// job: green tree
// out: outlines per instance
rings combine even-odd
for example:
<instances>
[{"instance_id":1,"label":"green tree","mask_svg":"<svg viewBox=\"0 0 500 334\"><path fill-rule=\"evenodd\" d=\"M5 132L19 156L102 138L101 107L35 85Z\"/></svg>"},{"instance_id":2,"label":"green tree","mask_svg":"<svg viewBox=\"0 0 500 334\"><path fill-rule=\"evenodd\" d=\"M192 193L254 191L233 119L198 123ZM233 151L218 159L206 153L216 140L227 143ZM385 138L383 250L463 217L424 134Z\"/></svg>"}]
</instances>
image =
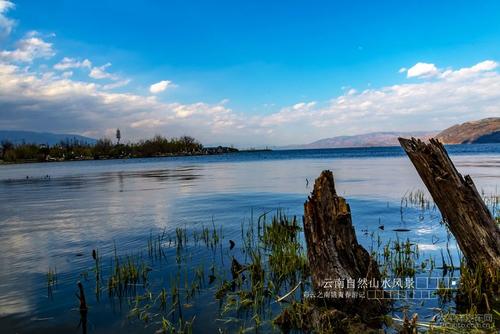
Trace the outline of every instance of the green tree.
<instances>
[{"instance_id":1,"label":"green tree","mask_svg":"<svg viewBox=\"0 0 500 334\"><path fill-rule=\"evenodd\" d=\"M7 140L3 140L1 143L2 149L2 159L5 160L5 157L8 151L13 149L14 147L13 143Z\"/></svg>"},{"instance_id":2,"label":"green tree","mask_svg":"<svg viewBox=\"0 0 500 334\"><path fill-rule=\"evenodd\" d=\"M108 157L111 155L113 146L112 141L108 138L103 138L98 140L93 148L94 158L104 157Z\"/></svg>"},{"instance_id":3,"label":"green tree","mask_svg":"<svg viewBox=\"0 0 500 334\"><path fill-rule=\"evenodd\" d=\"M120 143L121 136L121 132L119 128L117 128L116 133L117 144L119 145Z\"/></svg>"}]
</instances>

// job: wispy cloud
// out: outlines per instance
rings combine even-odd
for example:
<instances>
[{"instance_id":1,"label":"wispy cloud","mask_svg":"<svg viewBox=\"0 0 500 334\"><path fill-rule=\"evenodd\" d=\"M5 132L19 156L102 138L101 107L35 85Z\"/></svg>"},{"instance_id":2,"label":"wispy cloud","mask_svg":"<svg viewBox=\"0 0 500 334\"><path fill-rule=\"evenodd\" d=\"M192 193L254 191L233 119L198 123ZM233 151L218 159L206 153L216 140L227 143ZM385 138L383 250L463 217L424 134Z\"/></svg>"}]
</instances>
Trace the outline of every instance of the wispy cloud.
<instances>
[{"instance_id":1,"label":"wispy cloud","mask_svg":"<svg viewBox=\"0 0 500 334\"><path fill-rule=\"evenodd\" d=\"M118 88L126 86L131 82L131 79L124 79L108 84L104 85L103 88L105 90L109 90Z\"/></svg>"},{"instance_id":2,"label":"wispy cloud","mask_svg":"<svg viewBox=\"0 0 500 334\"><path fill-rule=\"evenodd\" d=\"M85 68L90 69L92 68L92 64L90 60L86 59L82 61L77 60L73 58L65 57L61 60L61 61L54 65L53 68L60 71L65 71L70 69L79 68Z\"/></svg>"},{"instance_id":3,"label":"wispy cloud","mask_svg":"<svg viewBox=\"0 0 500 334\"><path fill-rule=\"evenodd\" d=\"M13 2L4 0L0 0L0 37L4 37L10 34L12 30L15 25L15 21L14 20L7 17L6 14L9 10L13 9L15 6Z\"/></svg>"},{"instance_id":4,"label":"wispy cloud","mask_svg":"<svg viewBox=\"0 0 500 334\"><path fill-rule=\"evenodd\" d=\"M112 64L108 62L104 65L99 67L93 67L88 76L94 79L104 79L119 80L119 78L117 75L107 72L107 68L109 68Z\"/></svg>"},{"instance_id":5,"label":"wispy cloud","mask_svg":"<svg viewBox=\"0 0 500 334\"><path fill-rule=\"evenodd\" d=\"M88 70L88 77L98 80L110 80L115 82L108 83L101 87L105 90L110 90L126 86L132 81L128 78L122 78L118 75L107 72L107 69L112 65L109 63L99 67L93 67L92 62L88 59L80 60L73 58L68 57L64 57L61 61L52 66L56 71L65 71L63 74L64 77L68 78L72 76L73 72L67 70L74 69L83 69Z\"/></svg>"}]
</instances>

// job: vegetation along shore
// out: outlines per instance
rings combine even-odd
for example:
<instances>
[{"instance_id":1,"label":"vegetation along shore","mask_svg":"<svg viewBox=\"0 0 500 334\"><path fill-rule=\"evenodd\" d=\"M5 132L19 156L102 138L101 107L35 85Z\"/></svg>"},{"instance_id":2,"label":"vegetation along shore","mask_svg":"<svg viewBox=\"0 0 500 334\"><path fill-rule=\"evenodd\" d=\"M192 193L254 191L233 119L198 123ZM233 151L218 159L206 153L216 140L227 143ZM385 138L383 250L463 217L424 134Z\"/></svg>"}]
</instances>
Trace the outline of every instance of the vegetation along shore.
<instances>
[{"instance_id":1,"label":"vegetation along shore","mask_svg":"<svg viewBox=\"0 0 500 334\"><path fill-rule=\"evenodd\" d=\"M93 143L84 142L76 139L63 141L54 145L29 143L15 144L8 140L2 141L0 148L0 163L15 163L38 162L92 160L141 158L175 156L198 155L207 155L239 152L236 148L219 146L217 147L205 147L198 141L194 138L189 136L184 136L177 138L167 138L160 135L157 135L150 139L142 140L136 142L120 143L121 134L117 129L117 142L113 143L111 139L107 138L100 139Z\"/></svg>"}]
</instances>

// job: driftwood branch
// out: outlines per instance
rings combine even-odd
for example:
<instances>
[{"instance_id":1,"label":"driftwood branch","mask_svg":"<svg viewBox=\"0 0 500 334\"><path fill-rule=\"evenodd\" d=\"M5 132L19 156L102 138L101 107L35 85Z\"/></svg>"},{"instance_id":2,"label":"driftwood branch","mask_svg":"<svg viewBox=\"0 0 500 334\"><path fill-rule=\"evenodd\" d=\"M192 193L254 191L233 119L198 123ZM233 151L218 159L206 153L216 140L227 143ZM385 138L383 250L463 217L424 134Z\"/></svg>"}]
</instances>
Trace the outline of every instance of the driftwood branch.
<instances>
[{"instance_id":1,"label":"driftwood branch","mask_svg":"<svg viewBox=\"0 0 500 334\"><path fill-rule=\"evenodd\" d=\"M457 241L460 248L463 253L468 265L474 268L482 266L492 274L494 270L500 269L500 231L489 210L483 201L472 180L468 174L464 177L458 172L448 155L443 145L437 139L430 139L429 144L415 138L409 139L399 138L399 142L407 154L430 193L434 201L440 210L444 220Z\"/></svg>"}]
</instances>

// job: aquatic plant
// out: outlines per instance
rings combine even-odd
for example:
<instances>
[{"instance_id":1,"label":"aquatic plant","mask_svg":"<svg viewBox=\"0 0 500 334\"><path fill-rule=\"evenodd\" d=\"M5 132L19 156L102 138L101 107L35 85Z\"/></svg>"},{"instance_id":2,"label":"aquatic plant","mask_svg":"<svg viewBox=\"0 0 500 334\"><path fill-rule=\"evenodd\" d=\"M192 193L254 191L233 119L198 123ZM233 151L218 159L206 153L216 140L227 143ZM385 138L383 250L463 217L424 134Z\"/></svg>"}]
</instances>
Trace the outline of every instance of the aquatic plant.
<instances>
[{"instance_id":1,"label":"aquatic plant","mask_svg":"<svg viewBox=\"0 0 500 334\"><path fill-rule=\"evenodd\" d=\"M46 275L47 279L47 285L48 287L52 287L56 285L57 283L57 271L55 267L53 268L55 269L49 268Z\"/></svg>"},{"instance_id":2,"label":"aquatic plant","mask_svg":"<svg viewBox=\"0 0 500 334\"><path fill-rule=\"evenodd\" d=\"M489 275L482 264L472 270L463 260L460 267L461 276L459 292L457 296L459 306L462 311L469 312L473 306L483 311L500 310L500 268L495 268L492 275ZM493 300L489 300L487 296L497 296ZM497 321L500 321L500 317L497 316Z\"/></svg>"},{"instance_id":3,"label":"aquatic plant","mask_svg":"<svg viewBox=\"0 0 500 334\"><path fill-rule=\"evenodd\" d=\"M406 193L402 196L400 206L401 208L406 207L415 207L419 208L423 210L428 210L432 208L435 208L435 204L433 202L423 190L417 189L418 190L411 191Z\"/></svg>"},{"instance_id":4,"label":"aquatic plant","mask_svg":"<svg viewBox=\"0 0 500 334\"><path fill-rule=\"evenodd\" d=\"M100 281L106 282L109 298L127 299L129 306L129 316L157 329L164 333L190 332L194 325L193 307L210 296L219 301L219 314L220 332L243 332L282 329L341 330L356 328L355 322L339 313L327 315L321 328L310 328L311 324L308 319L317 305L312 305L305 294L310 288L310 276L301 225L296 217L288 217L278 210L274 215L265 214L242 223L240 232L241 238L224 242L223 228L217 228L213 220L210 225L191 230L179 227L169 233L165 229L158 233L150 232L144 258L141 251L118 256L116 244L109 268L106 268L97 249L93 253L96 290ZM449 247L441 252L442 267L437 268L433 256L422 258L417 243L408 238L383 241L379 234L371 232L372 243L371 254L378 262L384 277L411 277L435 270L451 272L454 266ZM471 302L484 300L483 292L473 288L482 277L480 272L466 274L465 268L459 268L465 273L464 286L465 295ZM428 323L403 317L394 320L394 324L403 327L413 324L417 328L446 328L437 321ZM444 304L452 302L455 292L440 284L436 292ZM150 281L149 274L157 266L163 269L157 273L160 277L170 277L164 281ZM498 308L494 301L488 300L492 313ZM448 244L455 241L448 237ZM169 260L176 257L176 262Z\"/></svg>"},{"instance_id":5,"label":"aquatic plant","mask_svg":"<svg viewBox=\"0 0 500 334\"><path fill-rule=\"evenodd\" d=\"M116 255L116 248L115 250L115 254L111 269L111 274L108 280L107 286L109 295L116 295L121 296L135 291L136 287L140 284L144 287L147 282L148 274L151 269L143 260L142 256L126 256L121 258Z\"/></svg>"},{"instance_id":6,"label":"aquatic plant","mask_svg":"<svg viewBox=\"0 0 500 334\"><path fill-rule=\"evenodd\" d=\"M164 229L162 233L158 234L157 236L153 236L153 234L151 231L148 241L148 245L147 245L149 257L156 260L159 259L166 259L166 256L164 250L164 243L166 243L166 229Z\"/></svg>"},{"instance_id":7,"label":"aquatic plant","mask_svg":"<svg viewBox=\"0 0 500 334\"><path fill-rule=\"evenodd\" d=\"M378 253L378 260L382 277L387 277L391 274L396 277L414 277L417 271L417 266L419 255L418 244L411 242L408 237L405 241L400 241L398 236L397 239L393 241L389 240L382 247L382 251Z\"/></svg>"},{"instance_id":8,"label":"aquatic plant","mask_svg":"<svg viewBox=\"0 0 500 334\"><path fill-rule=\"evenodd\" d=\"M57 286L57 282L58 278L57 275L57 271L55 267L53 268L55 269L49 268L46 275L47 283L47 293L49 297L52 297L52 293L54 288Z\"/></svg>"}]
</instances>

